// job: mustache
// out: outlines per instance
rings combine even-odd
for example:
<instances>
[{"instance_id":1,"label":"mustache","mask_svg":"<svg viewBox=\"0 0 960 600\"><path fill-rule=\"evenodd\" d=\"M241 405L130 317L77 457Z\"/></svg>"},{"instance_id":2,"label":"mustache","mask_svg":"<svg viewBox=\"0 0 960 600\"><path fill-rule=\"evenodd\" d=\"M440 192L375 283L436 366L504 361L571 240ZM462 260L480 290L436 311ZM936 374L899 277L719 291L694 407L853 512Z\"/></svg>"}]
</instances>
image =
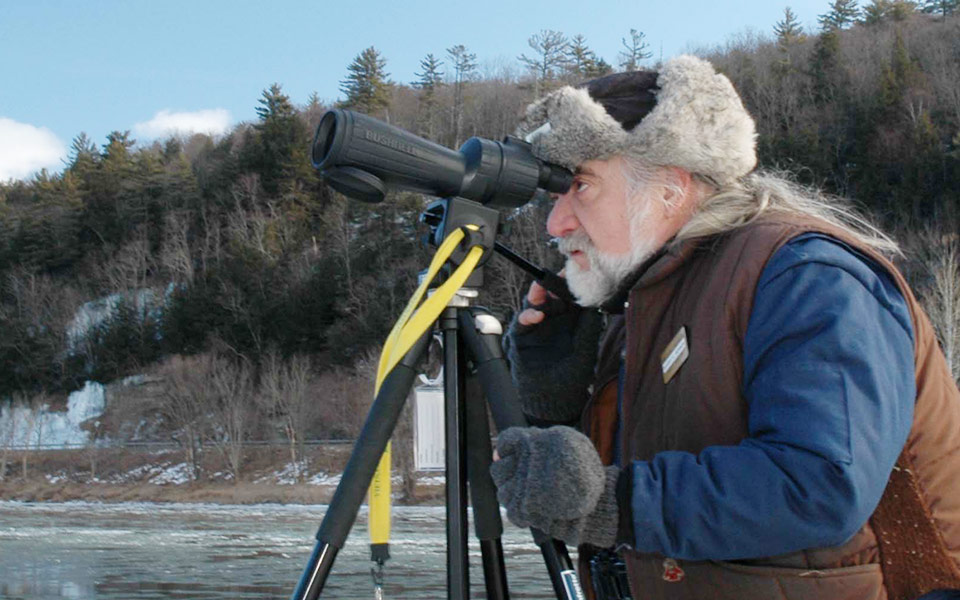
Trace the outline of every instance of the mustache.
<instances>
[{"instance_id":1,"label":"mustache","mask_svg":"<svg viewBox=\"0 0 960 600\"><path fill-rule=\"evenodd\" d=\"M577 230L561 238L552 238L551 245L555 246L559 252L567 256L574 251L589 252L594 249L594 244L587 234L581 230Z\"/></svg>"}]
</instances>

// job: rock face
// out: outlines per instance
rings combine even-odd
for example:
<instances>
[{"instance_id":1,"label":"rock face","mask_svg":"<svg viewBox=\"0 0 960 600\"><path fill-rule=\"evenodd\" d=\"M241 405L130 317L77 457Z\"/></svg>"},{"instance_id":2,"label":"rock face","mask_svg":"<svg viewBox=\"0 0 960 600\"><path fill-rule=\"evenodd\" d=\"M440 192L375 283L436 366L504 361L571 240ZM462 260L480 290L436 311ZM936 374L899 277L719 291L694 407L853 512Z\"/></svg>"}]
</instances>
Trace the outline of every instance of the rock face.
<instances>
[{"instance_id":1,"label":"rock face","mask_svg":"<svg viewBox=\"0 0 960 600\"><path fill-rule=\"evenodd\" d=\"M105 389L106 409L100 420L102 424L100 432L103 437L115 441L128 441L132 442L151 441L170 441L169 432L165 430L163 420L157 413L157 408L163 393L163 380L158 377L136 375L107 384Z\"/></svg>"}]
</instances>

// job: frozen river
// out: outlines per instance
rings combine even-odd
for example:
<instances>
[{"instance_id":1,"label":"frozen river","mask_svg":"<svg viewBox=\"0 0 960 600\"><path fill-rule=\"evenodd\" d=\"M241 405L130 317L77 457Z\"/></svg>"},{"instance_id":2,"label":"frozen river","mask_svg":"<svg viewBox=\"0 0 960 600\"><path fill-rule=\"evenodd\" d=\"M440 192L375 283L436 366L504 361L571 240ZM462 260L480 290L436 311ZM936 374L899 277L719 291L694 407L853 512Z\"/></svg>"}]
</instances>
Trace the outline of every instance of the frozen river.
<instances>
[{"instance_id":1,"label":"frozen river","mask_svg":"<svg viewBox=\"0 0 960 600\"><path fill-rule=\"evenodd\" d=\"M164 599L289 598L314 545L314 536L324 513L325 506L174 504L21 503L0 501L0 599ZM443 507L394 508L391 559L385 566L384 598L445 598L445 524ZM511 595L515 598L552 598L551 586L538 548L531 541L529 532L505 523L504 547ZM322 598L373 598L366 525L366 511L364 507L344 549L339 553ZM484 598L478 544L471 542L472 597Z\"/></svg>"}]
</instances>

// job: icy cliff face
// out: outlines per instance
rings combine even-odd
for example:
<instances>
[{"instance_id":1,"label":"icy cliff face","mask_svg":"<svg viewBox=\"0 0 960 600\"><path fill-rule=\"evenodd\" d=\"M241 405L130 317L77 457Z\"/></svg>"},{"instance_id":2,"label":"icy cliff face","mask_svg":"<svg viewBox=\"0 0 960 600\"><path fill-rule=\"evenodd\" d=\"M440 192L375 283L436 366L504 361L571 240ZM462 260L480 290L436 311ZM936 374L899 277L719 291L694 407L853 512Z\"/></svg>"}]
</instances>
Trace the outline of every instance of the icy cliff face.
<instances>
[{"instance_id":1,"label":"icy cliff face","mask_svg":"<svg viewBox=\"0 0 960 600\"><path fill-rule=\"evenodd\" d=\"M149 318L156 320L162 316L163 309L174 289L172 282L165 290L143 289L125 293L117 293L87 302L79 307L72 321L67 327L67 354L74 354L78 352L92 331L110 321L116 317L120 306L122 302L132 303L141 322Z\"/></svg>"},{"instance_id":2,"label":"icy cliff face","mask_svg":"<svg viewBox=\"0 0 960 600\"><path fill-rule=\"evenodd\" d=\"M48 406L44 405L35 410L22 406L6 406L0 409L0 447L66 447L86 444L90 442L89 433L80 428L82 422L101 416L105 407L105 388L101 383L87 381L83 389L69 394L66 413L50 411Z\"/></svg>"}]
</instances>

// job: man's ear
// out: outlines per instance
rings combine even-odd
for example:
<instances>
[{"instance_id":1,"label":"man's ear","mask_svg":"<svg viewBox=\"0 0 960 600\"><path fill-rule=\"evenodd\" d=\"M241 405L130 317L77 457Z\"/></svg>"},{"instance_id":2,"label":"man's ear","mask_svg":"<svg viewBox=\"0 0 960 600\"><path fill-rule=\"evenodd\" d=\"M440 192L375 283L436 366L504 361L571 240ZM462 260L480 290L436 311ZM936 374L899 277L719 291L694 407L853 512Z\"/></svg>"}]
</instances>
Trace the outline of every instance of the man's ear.
<instances>
[{"instance_id":1,"label":"man's ear","mask_svg":"<svg viewBox=\"0 0 960 600\"><path fill-rule=\"evenodd\" d=\"M687 203L686 200L694 194L692 175L687 171L678 167L668 167L665 171L666 179L664 189L664 202L667 208L667 213L672 214L684 209Z\"/></svg>"}]
</instances>

